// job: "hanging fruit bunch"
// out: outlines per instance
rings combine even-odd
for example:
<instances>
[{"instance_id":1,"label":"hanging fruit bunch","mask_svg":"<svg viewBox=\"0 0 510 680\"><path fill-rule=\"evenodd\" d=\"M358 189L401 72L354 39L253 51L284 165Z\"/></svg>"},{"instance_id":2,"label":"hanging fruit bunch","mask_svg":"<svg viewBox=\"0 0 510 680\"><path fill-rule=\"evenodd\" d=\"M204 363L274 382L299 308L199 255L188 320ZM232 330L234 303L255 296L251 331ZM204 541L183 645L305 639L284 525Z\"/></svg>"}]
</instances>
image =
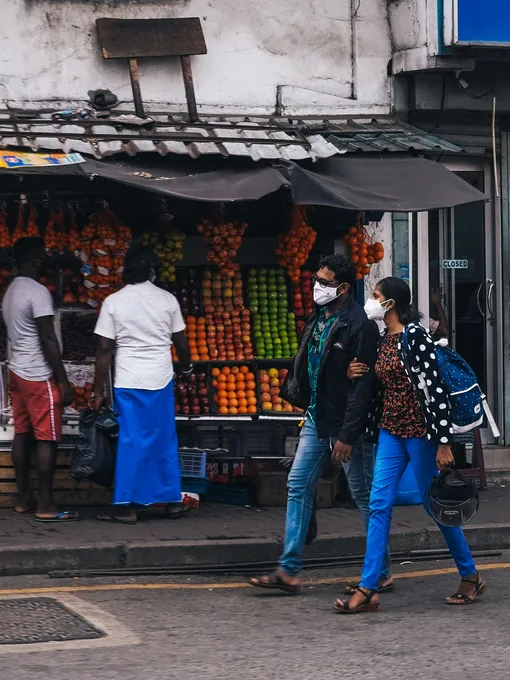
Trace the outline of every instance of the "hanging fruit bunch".
<instances>
[{"instance_id":1,"label":"hanging fruit bunch","mask_svg":"<svg viewBox=\"0 0 510 680\"><path fill-rule=\"evenodd\" d=\"M6 213L2 210L0 210L0 248L9 248L11 245L11 239L8 225L7 221L7 217Z\"/></svg>"},{"instance_id":2,"label":"hanging fruit bunch","mask_svg":"<svg viewBox=\"0 0 510 680\"><path fill-rule=\"evenodd\" d=\"M357 226L350 227L348 232L343 239L346 244L350 247L351 261L356 266L356 277L358 281L370 273L370 267L374 264L380 262L384 256L384 246L379 242L375 242L369 236L363 225L363 217L360 215Z\"/></svg>"},{"instance_id":3,"label":"hanging fruit bunch","mask_svg":"<svg viewBox=\"0 0 510 680\"><path fill-rule=\"evenodd\" d=\"M143 234L142 238L142 242L144 246L154 245L154 252L158 259L159 276L160 282L175 283L176 279L176 270L175 263L183 259L183 249L185 238L185 233L172 229L163 235L159 232L155 231Z\"/></svg>"},{"instance_id":4,"label":"hanging fruit bunch","mask_svg":"<svg viewBox=\"0 0 510 680\"><path fill-rule=\"evenodd\" d=\"M46 250L52 252L63 253L69 244L69 237L66 230L64 215L63 210L53 210L46 226L44 239Z\"/></svg>"},{"instance_id":5,"label":"hanging fruit bunch","mask_svg":"<svg viewBox=\"0 0 510 680\"><path fill-rule=\"evenodd\" d=\"M209 248L207 255L207 261L217 265L222 273L228 276L232 277L235 271L234 262L242 242L242 238L247 228L247 223L237 221L231 222L223 220L214 223L207 219L203 219L197 226L197 231L204 236L205 241Z\"/></svg>"},{"instance_id":6,"label":"hanging fruit bunch","mask_svg":"<svg viewBox=\"0 0 510 680\"><path fill-rule=\"evenodd\" d=\"M71 211L70 215L69 224L69 241L68 246L70 251L74 253L78 252L81 246L80 235L77 224L75 212Z\"/></svg>"},{"instance_id":7,"label":"hanging fruit bunch","mask_svg":"<svg viewBox=\"0 0 510 680\"><path fill-rule=\"evenodd\" d=\"M32 237L39 237L40 233L39 228L37 224L37 213L36 209L33 204L30 208L27 226L27 236Z\"/></svg>"},{"instance_id":8,"label":"hanging fruit bunch","mask_svg":"<svg viewBox=\"0 0 510 680\"><path fill-rule=\"evenodd\" d=\"M129 247L132 237L131 231L110 209L105 207L102 211L91 216L89 222L84 228L81 233L79 257L82 262L81 270L84 277L84 285L87 289L88 297L87 302L90 306L99 307L106 297L122 287L122 277L124 257Z\"/></svg>"},{"instance_id":9,"label":"hanging fruit bunch","mask_svg":"<svg viewBox=\"0 0 510 680\"><path fill-rule=\"evenodd\" d=\"M19 205L17 219L14 231L12 237L12 243L13 245L21 238L28 236L28 234L25 225L23 210L23 206L21 201Z\"/></svg>"},{"instance_id":10,"label":"hanging fruit bunch","mask_svg":"<svg viewBox=\"0 0 510 680\"><path fill-rule=\"evenodd\" d=\"M317 237L317 233L307 222L306 206L294 206L291 217L291 225L289 230L278 238L278 244L276 252L279 264L287 269L288 276L294 284L298 284L300 280L300 270L306 262Z\"/></svg>"}]
</instances>

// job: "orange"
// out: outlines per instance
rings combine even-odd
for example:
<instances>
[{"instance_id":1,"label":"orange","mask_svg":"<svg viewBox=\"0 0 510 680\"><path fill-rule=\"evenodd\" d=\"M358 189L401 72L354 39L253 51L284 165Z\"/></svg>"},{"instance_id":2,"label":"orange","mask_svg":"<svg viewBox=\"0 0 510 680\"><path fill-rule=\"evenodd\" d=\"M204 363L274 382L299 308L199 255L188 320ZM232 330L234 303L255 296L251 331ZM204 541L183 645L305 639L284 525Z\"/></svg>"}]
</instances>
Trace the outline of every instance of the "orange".
<instances>
[{"instance_id":1,"label":"orange","mask_svg":"<svg viewBox=\"0 0 510 680\"><path fill-rule=\"evenodd\" d=\"M249 405L247 410L249 414L255 414L257 413L257 409L256 405Z\"/></svg>"},{"instance_id":2,"label":"orange","mask_svg":"<svg viewBox=\"0 0 510 680\"><path fill-rule=\"evenodd\" d=\"M234 407L235 409L238 405L238 400L234 398L233 399L229 399L228 403L229 407Z\"/></svg>"},{"instance_id":3,"label":"orange","mask_svg":"<svg viewBox=\"0 0 510 680\"><path fill-rule=\"evenodd\" d=\"M220 373L218 376L218 383L226 383L226 376L224 374Z\"/></svg>"},{"instance_id":4,"label":"orange","mask_svg":"<svg viewBox=\"0 0 510 680\"><path fill-rule=\"evenodd\" d=\"M234 376L230 375L228 376L227 377L227 384L229 387L229 389L235 389L235 385L236 385Z\"/></svg>"},{"instance_id":5,"label":"orange","mask_svg":"<svg viewBox=\"0 0 510 680\"><path fill-rule=\"evenodd\" d=\"M195 340L197 337L197 335L195 331L188 331L187 335L189 340Z\"/></svg>"},{"instance_id":6,"label":"orange","mask_svg":"<svg viewBox=\"0 0 510 680\"><path fill-rule=\"evenodd\" d=\"M218 382L217 380L213 380L212 383L213 388L218 388Z\"/></svg>"},{"instance_id":7,"label":"orange","mask_svg":"<svg viewBox=\"0 0 510 680\"><path fill-rule=\"evenodd\" d=\"M245 380L245 374L238 372L235 377L236 378L236 382L240 382Z\"/></svg>"},{"instance_id":8,"label":"orange","mask_svg":"<svg viewBox=\"0 0 510 680\"><path fill-rule=\"evenodd\" d=\"M214 378L215 377L219 376L220 372L220 370L216 367L211 370L211 374Z\"/></svg>"},{"instance_id":9,"label":"orange","mask_svg":"<svg viewBox=\"0 0 510 680\"><path fill-rule=\"evenodd\" d=\"M221 399L227 399L228 397L227 391L223 390L219 390L217 394L218 398Z\"/></svg>"},{"instance_id":10,"label":"orange","mask_svg":"<svg viewBox=\"0 0 510 680\"><path fill-rule=\"evenodd\" d=\"M241 407L239 408L238 409L238 413L244 415L248 413L248 409L245 407Z\"/></svg>"},{"instance_id":11,"label":"orange","mask_svg":"<svg viewBox=\"0 0 510 680\"><path fill-rule=\"evenodd\" d=\"M239 398L239 394L238 397L238 406L244 408L248 406L248 403L246 399L244 398Z\"/></svg>"},{"instance_id":12,"label":"orange","mask_svg":"<svg viewBox=\"0 0 510 680\"><path fill-rule=\"evenodd\" d=\"M256 397L256 394L254 390L246 390L246 396L247 398L251 398Z\"/></svg>"},{"instance_id":13,"label":"orange","mask_svg":"<svg viewBox=\"0 0 510 680\"><path fill-rule=\"evenodd\" d=\"M239 372L239 368L237 366L233 366L230 370L231 374L236 376Z\"/></svg>"},{"instance_id":14,"label":"orange","mask_svg":"<svg viewBox=\"0 0 510 680\"><path fill-rule=\"evenodd\" d=\"M249 406L256 406L257 401L255 397L256 396L251 396L247 397L247 402Z\"/></svg>"},{"instance_id":15,"label":"orange","mask_svg":"<svg viewBox=\"0 0 510 680\"><path fill-rule=\"evenodd\" d=\"M249 368L246 366L241 366L240 369L239 369L242 374L245 374L249 372Z\"/></svg>"},{"instance_id":16,"label":"orange","mask_svg":"<svg viewBox=\"0 0 510 680\"><path fill-rule=\"evenodd\" d=\"M194 353L194 354L191 355L191 360L192 362L196 362L200 361L200 357L199 355Z\"/></svg>"},{"instance_id":17,"label":"orange","mask_svg":"<svg viewBox=\"0 0 510 680\"><path fill-rule=\"evenodd\" d=\"M244 390L236 390L238 399L242 399L246 398L246 394Z\"/></svg>"},{"instance_id":18,"label":"orange","mask_svg":"<svg viewBox=\"0 0 510 680\"><path fill-rule=\"evenodd\" d=\"M256 384L253 380L246 382L246 389L249 390L255 390L256 388Z\"/></svg>"},{"instance_id":19,"label":"orange","mask_svg":"<svg viewBox=\"0 0 510 680\"><path fill-rule=\"evenodd\" d=\"M246 374L246 380L249 381L254 381L255 379L255 377L253 373L249 372L247 373Z\"/></svg>"},{"instance_id":20,"label":"orange","mask_svg":"<svg viewBox=\"0 0 510 680\"><path fill-rule=\"evenodd\" d=\"M236 407L231 407L228 409L228 413L232 415L237 415L238 413L238 411Z\"/></svg>"},{"instance_id":21,"label":"orange","mask_svg":"<svg viewBox=\"0 0 510 680\"><path fill-rule=\"evenodd\" d=\"M228 414L228 408L226 407L221 407L218 409L218 413L221 414Z\"/></svg>"},{"instance_id":22,"label":"orange","mask_svg":"<svg viewBox=\"0 0 510 680\"><path fill-rule=\"evenodd\" d=\"M236 390L238 393L244 391L246 386L244 382L239 382L237 383L236 384Z\"/></svg>"},{"instance_id":23,"label":"orange","mask_svg":"<svg viewBox=\"0 0 510 680\"><path fill-rule=\"evenodd\" d=\"M227 398L230 400L228 401L236 399L236 392L232 391L229 391L227 394Z\"/></svg>"},{"instance_id":24,"label":"orange","mask_svg":"<svg viewBox=\"0 0 510 680\"><path fill-rule=\"evenodd\" d=\"M225 375L226 376L230 374L230 368L228 366L224 366L221 370L221 373Z\"/></svg>"},{"instance_id":25,"label":"orange","mask_svg":"<svg viewBox=\"0 0 510 680\"><path fill-rule=\"evenodd\" d=\"M228 400L224 398L219 398L217 404L218 402L218 406L223 407L228 406Z\"/></svg>"}]
</instances>

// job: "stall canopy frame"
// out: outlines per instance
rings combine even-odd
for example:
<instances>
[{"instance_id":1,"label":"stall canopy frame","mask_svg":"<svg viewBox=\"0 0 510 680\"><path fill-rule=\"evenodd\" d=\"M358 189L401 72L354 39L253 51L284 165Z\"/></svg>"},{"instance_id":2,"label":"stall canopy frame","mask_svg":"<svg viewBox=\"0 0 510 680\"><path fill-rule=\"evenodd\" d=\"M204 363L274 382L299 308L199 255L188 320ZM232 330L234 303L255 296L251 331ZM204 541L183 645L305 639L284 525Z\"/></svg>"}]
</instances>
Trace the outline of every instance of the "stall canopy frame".
<instances>
[{"instance_id":1,"label":"stall canopy frame","mask_svg":"<svg viewBox=\"0 0 510 680\"><path fill-rule=\"evenodd\" d=\"M51 169L53 174L97 177L176 198L208 202L227 202L257 200L284 187L288 188L295 204L318 205L350 210L366 210L386 212L418 212L452 207L473 202L490 200L489 196L473 187L438 162L416 157L334 157L311 164L284 162L261 166L248 163L212 163L193 165L196 161L185 163L168 159L131 159L100 161L89 159L78 165ZM17 168L13 170L0 170L0 174L48 174L48 168Z\"/></svg>"}]
</instances>

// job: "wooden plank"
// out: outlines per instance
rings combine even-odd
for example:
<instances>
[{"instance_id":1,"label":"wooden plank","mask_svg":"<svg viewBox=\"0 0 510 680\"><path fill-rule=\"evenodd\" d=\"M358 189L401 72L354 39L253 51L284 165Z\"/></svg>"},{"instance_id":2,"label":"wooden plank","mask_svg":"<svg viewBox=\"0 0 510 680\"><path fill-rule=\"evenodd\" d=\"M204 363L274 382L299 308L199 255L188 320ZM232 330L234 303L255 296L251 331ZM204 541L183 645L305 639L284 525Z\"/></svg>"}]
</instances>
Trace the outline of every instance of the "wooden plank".
<instances>
[{"instance_id":1,"label":"wooden plank","mask_svg":"<svg viewBox=\"0 0 510 680\"><path fill-rule=\"evenodd\" d=\"M103 56L106 59L146 57L159 57L206 54L207 49L199 17L186 18L154 19L124 19L102 18L95 20Z\"/></svg>"},{"instance_id":2,"label":"wooden plank","mask_svg":"<svg viewBox=\"0 0 510 680\"><path fill-rule=\"evenodd\" d=\"M71 455L71 451L67 452L59 452L57 458L57 466L65 466L69 467ZM10 452L0 452L0 468L7 467L12 467L12 457ZM35 464L35 455L32 458L32 464Z\"/></svg>"}]
</instances>

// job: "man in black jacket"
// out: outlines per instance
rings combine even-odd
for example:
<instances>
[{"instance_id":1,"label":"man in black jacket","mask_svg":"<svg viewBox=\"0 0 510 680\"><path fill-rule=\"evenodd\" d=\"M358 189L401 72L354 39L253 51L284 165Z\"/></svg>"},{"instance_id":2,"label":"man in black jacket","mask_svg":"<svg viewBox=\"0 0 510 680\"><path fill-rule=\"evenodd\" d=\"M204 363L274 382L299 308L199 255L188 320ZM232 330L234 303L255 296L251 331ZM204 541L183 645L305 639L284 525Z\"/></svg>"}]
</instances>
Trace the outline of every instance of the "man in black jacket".
<instances>
[{"instance_id":1,"label":"man in black jacket","mask_svg":"<svg viewBox=\"0 0 510 680\"><path fill-rule=\"evenodd\" d=\"M364 521L368 523L369 499L373 473L374 448L362 440L372 396L373 372L377 354L378 334L376 324L368 320L362 307L354 300L355 270L344 256L333 255L322 258L315 278L314 293L316 309L308 319L303 332L298 352L283 388L283 397L292 404L307 410L295 459L288 480L288 501L284 549L278 570L270 575L249 580L256 587L280 589L292 593L299 592L298 575L302 567L302 556L311 517L317 485L328 458L344 466L351 494L363 515ZM347 375L350 362L360 357L371 370L356 381L351 381ZM386 590L391 588L389 552L386 556L381 587Z\"/></svg>"}]
</instances>

